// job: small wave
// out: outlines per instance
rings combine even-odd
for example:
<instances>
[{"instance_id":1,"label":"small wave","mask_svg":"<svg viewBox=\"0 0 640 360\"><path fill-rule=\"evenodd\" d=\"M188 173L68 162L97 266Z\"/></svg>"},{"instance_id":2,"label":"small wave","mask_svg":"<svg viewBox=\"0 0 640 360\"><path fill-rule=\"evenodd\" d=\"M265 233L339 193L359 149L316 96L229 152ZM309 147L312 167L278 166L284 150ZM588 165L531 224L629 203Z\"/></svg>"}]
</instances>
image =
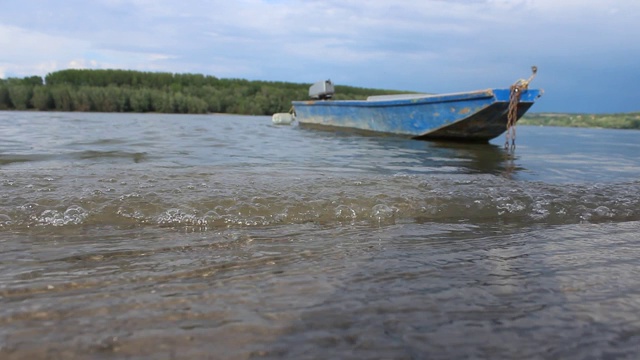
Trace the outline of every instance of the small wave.
<instances>
[{"instance_id":1,"label":"small wave","mask_svg":"<svg viewBox=\"0 0 640 360\"><path fill-rule=\"evenodd\" d=\"M77 205L72 205L63 211L53 210L44 210L41 214L31 217L32 223L42 226L48 226L46 225L54 226L77 225L82 224L89 215L88 211Z\"/></svg>"},{"instance_id":2,"label":"small wave","mask_svg":"<svg viewBox=\"0 0 640 360\"><path fill-rule=\"evenodd\" d=\"M73 158L81 159L86 160L102 158L115 158L132 159L135 163L140 162L146 159L148 153L142 152L135 152L113 151L101 151L89 150L70 154L69 156Z\"/></svg>"},{"instance_id":3,"label":"small wave","mask_svg":"<svg viewBox=\"0 0 640 360\"><path fill-rule=\"evenodd\" d=\"M640 220L640 183L596 185L557 185L508 181L496 176L474 177L472 181L437 177L427 178L416 176L381 177L358 179L339 178L325 179L320 182L313 179L299 179L294 183L258 181L254 178L240 179L234 185L222 185L214 181L208 184L204 183L165 181L144 178L144 183L114 179L105 180L104 190L87 189L80 194L69 193L59 196L65 190L55 183L64 179L43 180L41 186L48 190L44 194L34 186L30 187L13 182L9 190L22 193L15 198L14 206L0 207L0 225L4 228L55 227L95 224L156 226L160 227L210 229L253 227L312 222L324 224L366 223L376 227L401 222L483 223L502 222L568 224L586 222L615 222ZM135 191L122 191L132 186L138 187Z\"/></svg>"},{"instance_id":4,"label":"small wave","mask_svg":"<svg viewBox=\"0 0 640 360\"><path fill-rule=\"evenodd\" d=\"M0 154L0 165L7 165L15 163L21 163L43 161L47 161L55 158L57 155L49 154Z\"/></svg>"},{"instance_id":5,"label":"small wave","mask_svg":"<svg viewBox=\"0 0 640 360\"><path fill-rule=\"evenodd\" d=\"M89 151L83 151L67 153L55 154L0 154L0 165L8 165L16 163L41 162L60 160L92 160L104 158L109 159L130 159L137 163L147 160L148 156L146 152L105 151L87 150Z\"/></svg>"}]
</instances>

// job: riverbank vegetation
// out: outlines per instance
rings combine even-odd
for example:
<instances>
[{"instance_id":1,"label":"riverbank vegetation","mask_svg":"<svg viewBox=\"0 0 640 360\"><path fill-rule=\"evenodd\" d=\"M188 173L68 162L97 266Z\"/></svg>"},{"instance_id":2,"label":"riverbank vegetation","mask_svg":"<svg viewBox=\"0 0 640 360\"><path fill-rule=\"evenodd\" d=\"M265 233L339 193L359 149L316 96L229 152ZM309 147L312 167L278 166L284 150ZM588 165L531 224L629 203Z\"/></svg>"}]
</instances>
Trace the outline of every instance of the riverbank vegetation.
<instances>
[{"instance_id":1,"label":"riverbank vegetation","mask_svg":"<svg viewBox=\"0 0 640 360\"><path fill-rule=\"evenodd\" d=\"M620 129L640 129L640 111L633 113L605 114L586 114L552 113L527 113L523 118L518 121L518 124L523 125L546 126L579 127L605 128Z\"/></svg>"},{"instance_id":2,"label":"riverbank vegetation","mask_svg":"<svg viewBox=\"0 0 640 360\"><path fill-rule=\"evenodd\" d=\"M69 69L51 73L44 77L34 76L19 78L0 79L0 110L77 111L108 112L145 112L198 114L203 113L221 113L255 115L270 115L277 112L287 112L291 107L291 100L308 98L308 89L311 84L281 82L253 81L241 79L225 79L197 74L179 74L122 70L87 70ZM525 125L586 127L630 129L640 129L640 113L608 114L583 114L527 113L518 123ZM377 89L371 89L337 85L334 99L364 99L368 96L403 92Z\"/></svg>"},{"instance_id":3,"label":"riverbank vegetation","mask_svg":"<svg viewBox=\"0 0 640 360\"><path fill-rule=\"evenodd\" d=\"M221 113L259 115L270 115L277 112L287 112L291 107L291 99L308 99L308 89L311 84L303 84L282 82L250 81L242 79L221 79L213 76L132 71L126 70L83 70L69 69L48 74L44 79L38 76L0 80L0 110L80 111L107 112L148 112L171 113ZM361 88L337 85L335 99L363 99L370 95L377 95L389 93L385 90Z\"/></svg>"}]
</instances>

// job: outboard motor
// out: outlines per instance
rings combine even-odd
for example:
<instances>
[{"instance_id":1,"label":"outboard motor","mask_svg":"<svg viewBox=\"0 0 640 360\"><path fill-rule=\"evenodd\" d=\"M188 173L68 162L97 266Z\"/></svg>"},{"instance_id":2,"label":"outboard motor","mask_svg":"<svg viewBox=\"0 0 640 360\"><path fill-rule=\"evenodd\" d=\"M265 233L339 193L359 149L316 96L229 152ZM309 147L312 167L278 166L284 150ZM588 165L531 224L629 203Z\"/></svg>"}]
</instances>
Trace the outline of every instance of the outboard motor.
<instances>
[{"instance_id":1,"label":"outboard motor","mask_svg":"<svg viewBox=\"0 0 640 360\"><path fill-rule=\"evenodd\" d=\"M309 97L316 100L326 100L331 98L335 92L334 87L330 79L325 81L319 81L312 85L309 89Z\"/></svg>"}]
</instances>

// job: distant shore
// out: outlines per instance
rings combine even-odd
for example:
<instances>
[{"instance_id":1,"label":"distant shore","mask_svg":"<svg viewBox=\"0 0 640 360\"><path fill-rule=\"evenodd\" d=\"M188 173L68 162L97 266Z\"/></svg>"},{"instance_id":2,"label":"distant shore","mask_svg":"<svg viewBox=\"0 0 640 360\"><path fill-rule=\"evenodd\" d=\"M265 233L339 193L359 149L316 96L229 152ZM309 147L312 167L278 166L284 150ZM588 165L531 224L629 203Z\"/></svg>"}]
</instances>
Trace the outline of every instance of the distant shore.
<instances>
[{"instance_id":1,"label":"distant shore","mask_svg":"<svg viewBox=\"0 0 640 360\"><path fill-rule=\"evenodd\" d=\"M561 113L526 113L517 123L523 125L544 126L581 127L620 129L633 129L640 130L640 112L635 112L631 113L603 114L583 114Z\"/></svg>"},{"instance_id":2,"label":"distant shore","mask_svg":"<svg viewBox=\"0 0 640 360\"><path fill-rule=\"evenodd\" d=\"M281 82L255 81L240 79L224 79L198 74L180 74L118 70L85 70L69 69L50 73L44 78L37 76L18 78L0 79L0 110L72 111L85 112L179 113L186 114L206 114L217 113L247 115L270 115L274 113L291 111L291 100L307 98L309 84ZM518 123L523 125L610 128L617 129L640 129L640 112L611 114L537 113L529 112ZM407 92L390 90L362 88L347 86L336 86L335 100L364 99L372 95L400 94Z\"/></svg>"}]
</instances>

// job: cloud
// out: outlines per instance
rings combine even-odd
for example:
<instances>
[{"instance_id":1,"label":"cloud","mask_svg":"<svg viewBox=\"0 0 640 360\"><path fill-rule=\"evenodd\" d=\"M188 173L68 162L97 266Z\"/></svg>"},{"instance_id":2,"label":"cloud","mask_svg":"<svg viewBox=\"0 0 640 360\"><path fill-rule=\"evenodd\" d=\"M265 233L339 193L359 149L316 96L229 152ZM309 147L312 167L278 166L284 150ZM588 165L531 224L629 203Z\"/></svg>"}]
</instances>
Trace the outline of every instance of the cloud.
<instances>
[{"instance_id":1,"label":"cloud","mask_svg":"<svg viewBox=\"0 0 640 360\"><path fill-rule=\"evenodd\" d=\"M600 88L619 88L627 94L639 91L637 81L626 81L640 72L636 62L640 49L634 35L640 32L640 3L635 0L600 1L590 0L427 0L423 1L395 0L241 0L235 1L101 0L91 1L67 0L63 6L43 1L8 2L0 15L1 72L19 76L38 75L72 66L92 68L121 68L150 71L191 72L225 77L306 82L330 77L338 84L435 92L444 92L507 85L519 78L528 76L529 66L538 64L540 73L534 84L547 88L547 95L540 103L542 107L592 110L589 100L576 107L567 100L582 93L591 96L607 96L604 90L575 90L587 83ZM617 107L623 97L628 103L628 94L609 101Z\"/></svg>"},{"instance_id":2,"label":"cloud","mask_svg":"<svg viewBox=\"0 0 640 360\"><path fill-rule=\"evenodd\" d=\"M68 38L49 35L14 26L8 26L0 24L0 46L3 50L0 56L0 66L3 70L4 75L9 76L24 76L44 73L54 70L58 67L57 59L67 53L66 49L70 49L81 47L87 45L82 43Z\"/></svg>"}]
</instances>

